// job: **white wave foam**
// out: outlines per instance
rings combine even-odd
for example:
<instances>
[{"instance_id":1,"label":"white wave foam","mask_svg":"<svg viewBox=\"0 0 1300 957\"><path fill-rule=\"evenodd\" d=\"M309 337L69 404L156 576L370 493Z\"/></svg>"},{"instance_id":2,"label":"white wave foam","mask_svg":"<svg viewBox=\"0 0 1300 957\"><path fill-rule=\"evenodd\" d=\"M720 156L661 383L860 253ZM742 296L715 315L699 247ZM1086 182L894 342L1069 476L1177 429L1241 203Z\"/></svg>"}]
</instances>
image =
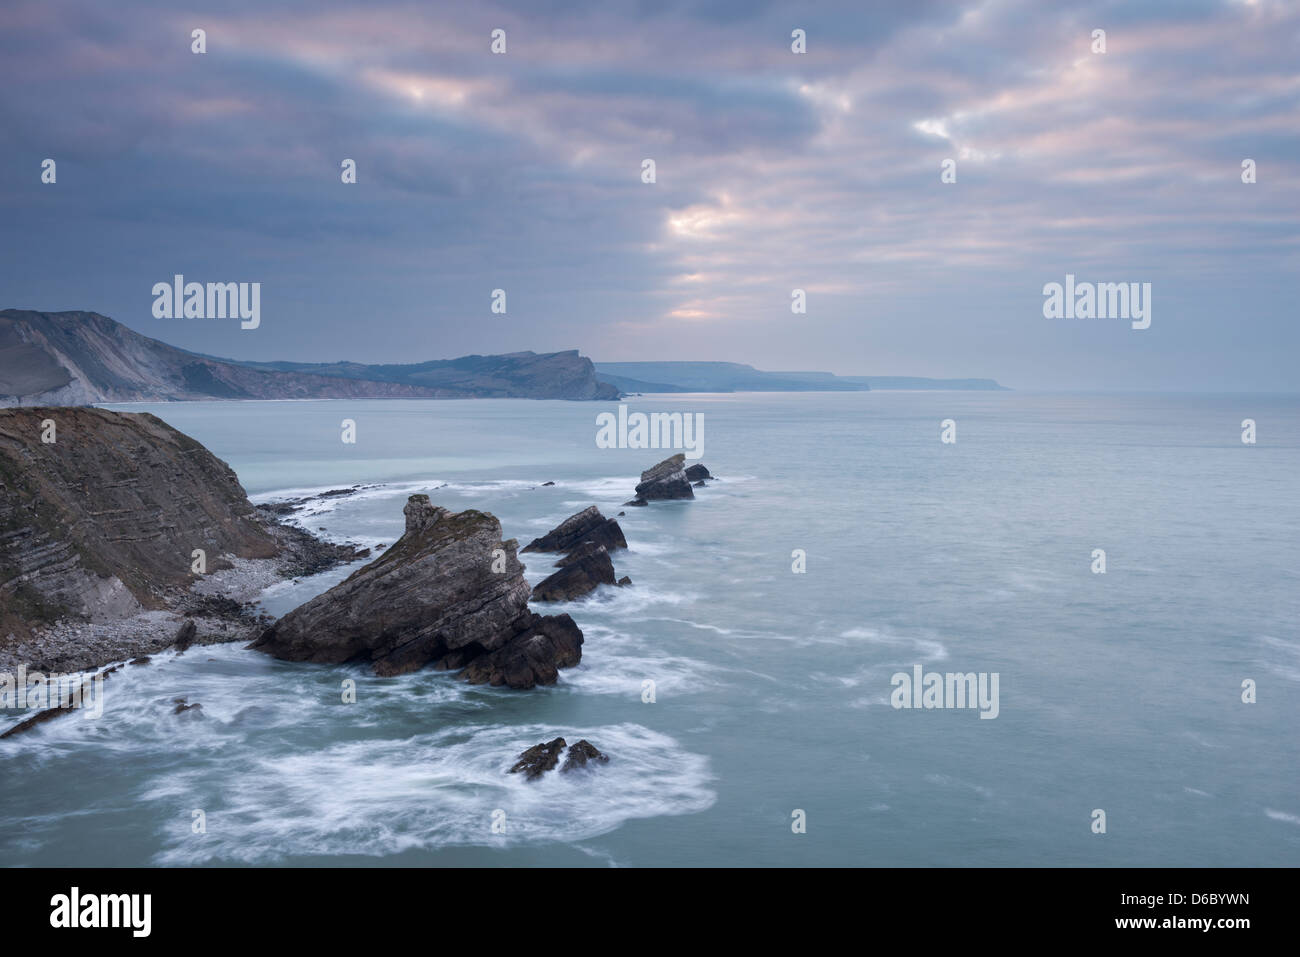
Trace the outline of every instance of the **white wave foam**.
<instances>
[{"instance_id":1,"label":"white wave foam","mask_svg":"<svg viewBox=\"0 0 1300 957\"><path fill-rule=\"evenodd\" d=\"M938 639L885 633L872 628L857 628L847 630L841 633L842 637L857 640L863 640L876 645L906 648L916 652L926 661L936 661L948 659L948 648Z\"/></svg>"},{"instance_id":2,"label":"white wave foam","mask_svg":"<svg viewBox=\"0 0 1300 957\"><path fill-rule=\"evenodd\" d=\"M706 757L684 751L674 739L632 723L590 728L484 725L454 728L398 739L358 740L273 755L219 757L215 767L180 771L154 779L142 798L171 806L205 801L207 834L191 834L188 817L165 827L161 836L166 847L154 860L160 866L214 862L266 863L294 856L381 855L458 845L500 846L580 841L604 834L633 819L693 813L707 809L716 799ZM608 764L569 774L553 771L534 781L507 772L519 751L560 735L571 743L585 737L611 757ZM492 832L498 812L504 812L504 833Z\"/></svg>"},{"instance_id":3,"label":"white wave foam","mask_svg":"<svg viewBox=\"0 0 1300 957\"><path fill-rule=\"evenodd\" d=\"M1300 825L1300 815L1296 815L1271 809L1265 809L1265 814L1272 819L1296 825Z\"/></svg>"}]
</instances>

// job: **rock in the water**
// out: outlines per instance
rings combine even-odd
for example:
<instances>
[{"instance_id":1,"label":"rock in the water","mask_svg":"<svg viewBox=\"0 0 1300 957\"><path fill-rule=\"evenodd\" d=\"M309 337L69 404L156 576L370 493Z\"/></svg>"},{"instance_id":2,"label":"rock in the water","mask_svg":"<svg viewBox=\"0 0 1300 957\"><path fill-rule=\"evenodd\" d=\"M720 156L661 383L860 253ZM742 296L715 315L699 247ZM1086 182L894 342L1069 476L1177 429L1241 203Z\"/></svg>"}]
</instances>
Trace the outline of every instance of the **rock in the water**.
<instances>
[{"instance_id":1,"label":"rock in the water","mask_svg":"<svg viewBox=\"0 0 1300 957\"><path fill-rule=\"evenodd\" d=\"M532 615L532 624L498 650L474 658L465 665L464 676L471 684L505 685L517 689L527 689L539 684L553 684L558 678L558 669L576 666L581 658L582 632L568 614L552 616Z\"/></svg>"},{"instance_id":2,"label":"rock in the water","mask_svg":"<svg viewBox=\"0 0 1300 957\"><path fill-rule=\"evenodd\" d=\"M192 712L197 713L202 711L202 707L201 703L188 704L186 698L176 698L172 700L176 706L172 714L178 715L187 712Z\"/></svg>"},{"instance_id":3,"label":"rock in the water","mask_svg":"<svg viewBox=\"0 0 1300 957\"><path fill-rule=\"evenodd\" d=\"M610 550L628 547L621 529L616 520L604 518L597 507L593 505L563 521L560 525L542 537L535 539L523 548L521 552L565 552L586 541L592 541Z\"/></svg>"},{"instance_id":4,"label":"rock in the water","mask_svg":"<svg viewBox=\"0 0 1300 957\"><path fill-rule=\"evenodd\" d=\"M685 457L683 453L678 453L642 473L641 480L635 490L638 499L649 500L682 499L695 498L691 485L687 478L685 468Z\"/></svg>"},{"instance_id":5,"label":"rock in the water","mask_svg":"<svg viewBox=\"0 0 1300 957\"><path fill-rule=\"evenodd\" d=\"M566 744L565 739L558 737L549 742L538 744L527 749L519 755L517 763L511 767L509 773L524 773L527 779L535 779L548 770L554 769L558 763L560 755Z\"/></svg>"},{"instance_id":6,"label":"rock in the water","mask_svg":"<svg viewBox=\"0 0 1300 957\"><path fill-rule=\"evenodd\" d=\"M564 559L557 563L560 569L537 585L532 591L531 600L540 602L572 600L587 594L601 584L616 584L615 569L605 546L591 542L585 542Z\"/></svg>"},{"instance_id":7,"label":"rock in the water","mask_svg":"<svg viewBox=\"0 0 1300 957\"><path fill-rule=\"evenodd\" d=\"M564 764L561 769L561 774L586 767L589 762L596 763L606 763L610 760L607 755L600 751L583 738L568 749Z\"/></svg>"},{"instance_id":8,"label":"rock in the water","mask_svg":"<svg viewBox=\"0 0 1300 957\"><path fill-rule=\"evenodd\" d=\"M601 551L608 553L608 549L602 544L592 541L585 541L580 544L554 563L554 568L561 568L586 561Z\"/></svg>"},{"instance_id":9,"label":"rock in the water","mask_svg":"<svg viewBox=\"0 0 1300 957\"><path fill-rule=\"evenodd\" d=\"M432 664L443 670L465 668L465 677L472 682L526 688L555 682L558 669L579 663L583 635L569 616L541 617L527 608L530 591L516 553L516 540L502 540L500 522L491 514L471 509L458 513L431 504L427 495L412 495L405 508L406 531L382 556L269 626L251 646L284 660L332 663L367 660L378 675L404 674Z\"/></svg>"},{"instance_id":10,"label":"rock in the water","mask_svg":"<svg viewBox=\"0 0 1300 957\"><path fill-rule=\"evenodd\" d=\"M624 503L623 503L625 507L643 507L648 505L648 501L643 498L637 498Z\"/></svg>"},{"instance_id":11,"label":"rock in the water","mask_svg":"<svg viewBox=\"0 0 1300 957\"><path fill-rule=\"evenodd\" d=\"M699 484L704 480L713 478L709 471L703 464L698 463L688 466L685 471L686 478L693 483Z\"/></svg>"},{"instance_id":12,"label":"rock in the water","mask_svg":"<svg viewBox=\"0 0 1300 957\"><path fill-rule=\"evenodd\" d=\"M706 483L702 480L698 480L693 483L693 487L705 487Z\"/></svg>"},{"instance_id":13,"label":"rock in the water","mask_svg":"<svg viewBox=\"0 0 1300 957\"><path fill-rule=\"evenodd\" d=\"M557 767L562 753L567 748L561 774L586 767L590 764L609 762L608 756L583 739L568 747L564 738L558 737L548 742L540 743L520 753L516 762L510 769L508 773L524 773L527 779L532 780Z\"/></svg>"},{"instance_id":14,"label":"rock in the water","mask_svg":"<svg viewBox=\"0 0 1300 957\"><path fill-rule=\"evenodd\" d=\"M617 586L621 587L633 584L629 576L623 576L616 582Z\"/></svg>"}]
</instances>

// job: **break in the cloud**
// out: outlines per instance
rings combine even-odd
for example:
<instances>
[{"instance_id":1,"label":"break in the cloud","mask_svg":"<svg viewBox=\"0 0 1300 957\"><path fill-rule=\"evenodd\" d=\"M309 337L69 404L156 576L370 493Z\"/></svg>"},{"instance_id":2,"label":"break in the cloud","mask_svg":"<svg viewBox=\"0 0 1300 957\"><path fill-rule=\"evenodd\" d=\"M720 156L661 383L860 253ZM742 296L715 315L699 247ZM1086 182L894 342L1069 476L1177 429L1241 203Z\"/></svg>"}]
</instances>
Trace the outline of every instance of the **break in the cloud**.
<instances>
[{"instance_id":1,"label":"break in the cloud","mask_svg":"<svg viewBox=\"0 0 1300 957\"><path fill-rule=\"evenodd\" d=\"M1300 261L1300 8L1288 2L1081 3L1018 2L801 5L769 3L228 3L182 9L171 3L11 0L0 12L0 201L5 205L3 306L95 309L180 346L233 357L402 361L477 352L578 348L601 360L728 358L771 369L818 368L845 373L992 376L1018 387L1297 389L1294 281ZM192 278L263 282L263 325L254 333L216 322L152 319L150 286L179 271ZM1041 287L1069 273L1102 281L1152 282L1155 318L1144 333L1117 322L1044 320ZM502 286L510 297L507 317L489 313L489 292ZM58 185L39 184L42 158L58 160ZM808 290L808 314L790 314L790 291ZM343 158L357 160L359 184L339 183ZM208 54L190 53L190 30L207 30ZM1240 162L1256 159L1260 182L1242 185ZM489 53L492 29L506 29L508 53ZM790 52L792 29L807 31L808 53ZM940 164L957 160L957 184L940 183ZM642 159L656 160L658 183L641 183ZM1092 30L1106 29L1107 53L1090 52Z\"/></svg>"}]
</instances>

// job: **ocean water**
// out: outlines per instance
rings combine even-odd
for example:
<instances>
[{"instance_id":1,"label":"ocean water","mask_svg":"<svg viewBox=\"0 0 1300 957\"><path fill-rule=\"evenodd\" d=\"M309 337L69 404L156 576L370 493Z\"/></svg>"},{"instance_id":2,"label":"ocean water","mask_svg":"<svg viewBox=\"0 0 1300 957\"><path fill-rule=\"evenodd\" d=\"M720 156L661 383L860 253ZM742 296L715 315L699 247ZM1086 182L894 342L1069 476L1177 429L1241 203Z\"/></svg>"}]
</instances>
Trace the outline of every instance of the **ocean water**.
<instances>
[{"instance_id":1,"label":"ocean water","mask_svg":"<svg viewBox=\"0 0 1300 957\"><path fill-rule=\"evenodd\" d=\"M633 410L703 413L705 463L719 478L693 500L626 509L621 521L631 548L613 558L635 585L551 609L571 612L586 634L583 662L552 687L523 692L468 686L446 673L379 679L359 668L281 663L234 645L199 648L114 675L100 721L69 715L0 745L0 865L252 864L459 865L1300 865L1300 501L1300 398L1292 396L1044 395L1013 393L687 394L628 400ZM590 503L613 515L660 452L597 449L595 415L614 404L486 400L210 403L118 406L154 412L228 461L257 501L364 483L378 486L316 507L302 523L326 537L380 544L399 536L406 495L425 490L438 505L489 510L523 543ZM892 675L924 671L998 674L998 717L970 709L894 709ZM595 771L528 782L505 772L521 749L556 736L587 738L612 757ZM345 576L345 569L271 588L263 604L279 615ZM541 580L552 558L526 555L529 581ZM171 714L178 696L202 703L202 716ZM1242 419L1258 421L1258 444L1241 443ZM339 441L343 418L356 420L356 445ZM940 422L955 419L957 443L940 442ZM357 703L341 703L345 678L357 681ZM1106 574L1091 571L1096 548L1106 550ZM1255 681L1257 702L1242 702L1244 680ZM1093 833L1094 810L1106 812L1106 833ZM794 550L806 552L806 572L792 571Z\"/></svg>"}]
</instances>

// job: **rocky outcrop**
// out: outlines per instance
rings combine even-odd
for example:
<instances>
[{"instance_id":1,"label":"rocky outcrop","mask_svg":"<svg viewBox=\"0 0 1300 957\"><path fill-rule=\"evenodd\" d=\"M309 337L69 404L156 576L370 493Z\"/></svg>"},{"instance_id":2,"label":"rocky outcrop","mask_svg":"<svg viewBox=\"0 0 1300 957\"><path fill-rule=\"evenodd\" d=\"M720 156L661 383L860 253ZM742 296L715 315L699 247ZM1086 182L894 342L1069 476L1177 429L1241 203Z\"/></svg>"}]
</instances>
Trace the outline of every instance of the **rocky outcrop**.
<instances>
[{"instance_id":1,"label":"rocky outcrop","mask_svg":"<svg viewBox=\"0 0 1300 957\"><path fill-rule=\"evenodd\" d=\"M523 548L521 552L567 552L584 542L591 542L604 546L607 550L626 549L628 544L616 519L606 519L594 505L566 519L554 529L543 536L535 539Z\"/></svg>"},{"instance_id":2,"label":"rocky outcrop","mask_svg":"<svg viewBox=\"0 0 1300 957\"><path fill-rule=\"evenodd\" d=\"M627 504L637 504L655 500L690 499L695 497L686 474L684 453L678 453L652 467L641 474L641 482L635 487L636 498Z\"/></svg>"},{"instance_id":3,"label":"rocky outcrop","mask_svg":"<svg viewBox=\"0 0 1300 957\"><path fill-rule=\"evenodd\" d=\"M565 761L561 769L561 773L566 773L587 767L589 763L608 763L609 757L585 740L582 739L568 749Z\"/></svg>"},{"instance_id":4,"label":"rocky outcrop","mask_svg":"<svg viewBox=\"0 0 1300 957\"><path fill-rule=\"evenodd\" d=\"M523 773L527 779L534 779L541 776L544 772L555 768L558 764L560 755L566 746L565 738L558 737L549 742L540 743L527 749L519 755L516 764L511 767L509 773Z\"/></svg>"},{"instance_id":5,"label":"rocky outcrop","mask_svg":"<svg viewBox=\"0 0 1300 957\"><path fill-rule=\"evenodd\" d=\"M101 649L60 640L58 653L46 657L31 644L55 622L106 624L157 611L180 612L190 608L203 619L241 620L246 609L238 600L214 609L214 596L199 598L192 590L236 569L237 563L297 570L297 558L319 566L350 559L357 553L348 546L327 545L254 510L230 467L192 439L148 413L124 413L92 408L0 409L0 660L42 661L51 669L77 670L163 647L152 639L142 644L126 636ZM180 617L153 626L174 633ZM194 571L200 551L202 571Z\"/></svg>"},{"instance_id":6,"label":"rocky outcrop","mask_svg":"<svg viewBox=\"0 0 1300 957\"><path fill-rule=\"evenodd\" d=\"M705 480L713 478L708 469L701 463L696 463L685 468L685 477L691 482L697 485Z\"/></svg>"},{"instance_id":7,"label":"rocky outcrop","mask_svg":"<svg viewBox=\"0 0 1300 957\"><path fill-rule=\"evenodd\" d=\"M617 579L609 551L627 548L627 542L617 521L605 518L596 506L592 506L568 518L545 536L535 539L521 551L568 552L555 565L559 570L538 584L532 591L531 600L541 602L573 600L589 593L602 584L631 584L629 579Z\"/></svg>"},{"instance_id":8,"label":"rocky outcrop","mask_svg":"<svg viewBox=\"0 0 1300 957\"><path fill-rule=\"evenodd\" d=\"M558 563L559 570L542 581L532 591L531 600L536 602L569 601L586 595L602 584L615 585L617 581L614 566L605 546L590 542L585 542Z\"/></svg>"},{"instance_id":9,"label":"rocky outcrop","mask_svg":"<svg viewBox=\"0 0 1300 957\"><path fill-rule=\"evenodd\" d=\"M581 661L582 632L569 615L540 616L530 615L528 626L509 640L499 649L470 659L464 668L463 677L472 684L486 684L521 689L556 683L559 669L576 666ZM448 668L463 659L458 654Z\"/></svg>"},{"instance_id":10,"label":"rocky outcrop","mask_svg":"<svg viewBox=\"0 0 1300 957\"><path fill-rule=\"evenodd\" d=\"M45 312L9 309L0 311L0 406L50 406L87 405L99 402L153 400L414 397L444 398L505 397L609 400L619 397L620 390L597 380L592 362L575 351L546 354L523 352L497 356L472 356L407 365L315 364L285 362L257 363L219 359L191 353L139 334L112 319L93 312Z\"/></svg>"},{"instance_id":11,"label":"rocky outcrop","mask_svg":"<svg viewBox=\"0 0 1300 957\"><path fill-rule=\"evenodd\" d=\"M579 663L583 635L568 615L542 617L528 610L529 589L516 553L516 540L502 540L500 522L491 514L470 509L457 514L431 504L427 495L411 495L405 508L405 533L380 558L359 569L341 583L282 617L250 646L284 660L335 663L364 660L380 675L398 675L429 666L445 670L462 669L470 682L526 688L555 682L558 669Z\"/></svg>"},{"instance_id":12,"label":"rocky outcrop","mask_svg":"<svg viewBox=\"0 0 1300 957\"><path fill-rule=\"evenodd\" d=\"M197 625L191 620L186 620L182 625L178 631L173 642L173 647L176 651L181 652L187 651L193 643L197 635Z\"/></svg>"},{"instance_id":13,"label":"rocky outcrop","mask_svg":"<svg viewBox=\"0 0 1300 957\"><path fill-rule=\"evenodd\" d=\"M528 780L533 780L558 766L561 754L568 750L560 773L566 773L585 768L590 764L608 763L609 757L584 739L567 748L565 738L557 737L549 742L539 743L519 754L516 763L509 769L509 773L523 773Z\"/></svg>"}]
</instances>

